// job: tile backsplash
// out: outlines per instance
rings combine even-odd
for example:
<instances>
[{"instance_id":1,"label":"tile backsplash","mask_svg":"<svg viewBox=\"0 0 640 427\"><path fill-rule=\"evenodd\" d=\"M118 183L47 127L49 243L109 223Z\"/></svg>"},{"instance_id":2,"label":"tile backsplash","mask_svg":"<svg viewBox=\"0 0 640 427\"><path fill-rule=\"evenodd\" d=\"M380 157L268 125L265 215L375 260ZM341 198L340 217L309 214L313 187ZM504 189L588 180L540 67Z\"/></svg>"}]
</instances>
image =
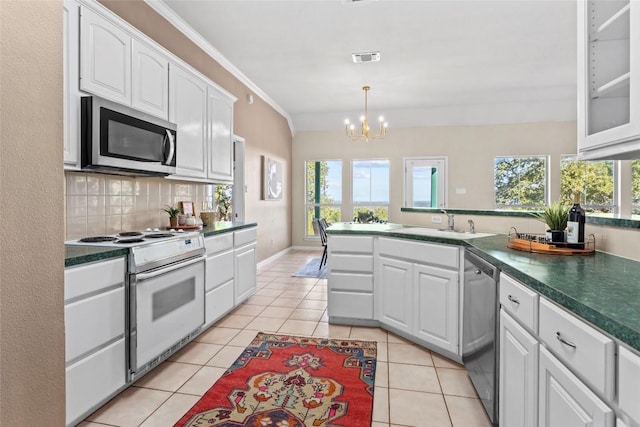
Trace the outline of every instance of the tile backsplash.
<instances>
[{"instance_id":1,"label":"tile backsplash","mask_svg":"<svg viewBox=\"0 0 640 427\"><path fill-rule=\"evenodd\" d=\"M213 208L215 185L170 180L158 177L146 178L72 172L65 172L65 196L66 240L98 235L112 234L122 231L138 230L147 228L162 227L169 225L168 215L160 209L166 205L177 205L181 200L194 202L196 213L200 213L203 201Z\"/></svg>"}]
</instances>

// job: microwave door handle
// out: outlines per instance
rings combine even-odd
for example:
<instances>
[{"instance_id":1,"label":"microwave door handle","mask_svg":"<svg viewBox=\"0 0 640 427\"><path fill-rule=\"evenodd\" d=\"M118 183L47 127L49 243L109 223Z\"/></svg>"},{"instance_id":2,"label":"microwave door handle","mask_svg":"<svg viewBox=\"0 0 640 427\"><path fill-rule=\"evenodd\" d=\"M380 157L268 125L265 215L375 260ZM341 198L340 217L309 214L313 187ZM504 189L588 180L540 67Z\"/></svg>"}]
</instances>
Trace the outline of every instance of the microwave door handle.
<instances>
[{"instance_id":1,"label":"microwave door handle","mask_svg":"<svg viewBox=\"0 0 640 427\"><path fill-rule=\"evenodd\" d=\"M169 153L165 161L165 164L170 164L172 161L174 157L175 153L175 142L172 134L167 128L166 131L166 135L164 139L164 141L169 140L170 147L169 149Z\"/></svg>"}]
</instances>

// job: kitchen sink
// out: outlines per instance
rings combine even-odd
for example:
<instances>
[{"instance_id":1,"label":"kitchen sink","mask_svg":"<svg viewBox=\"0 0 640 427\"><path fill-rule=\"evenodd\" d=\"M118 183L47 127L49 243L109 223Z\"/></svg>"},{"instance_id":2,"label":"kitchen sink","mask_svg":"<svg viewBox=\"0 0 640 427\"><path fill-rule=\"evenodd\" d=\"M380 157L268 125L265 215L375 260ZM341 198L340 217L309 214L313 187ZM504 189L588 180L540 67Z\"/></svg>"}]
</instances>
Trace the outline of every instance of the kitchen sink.
<instances>
[{"instance_id":1,"label":"kitchen sink","mask_svg":"<svg viewBox=\"0 0 640 427\"><path fill-rule=\"evenodd\" d=\"M492 236L495 234L487 233L470 233L463 230L459 231L458 230L454 231L446 229L439 229L423 227L407 227L389 231L394 233L409 234L438 237L442 237L454 239L471 239L475 238Z\"/></svg>"}]
</instances>

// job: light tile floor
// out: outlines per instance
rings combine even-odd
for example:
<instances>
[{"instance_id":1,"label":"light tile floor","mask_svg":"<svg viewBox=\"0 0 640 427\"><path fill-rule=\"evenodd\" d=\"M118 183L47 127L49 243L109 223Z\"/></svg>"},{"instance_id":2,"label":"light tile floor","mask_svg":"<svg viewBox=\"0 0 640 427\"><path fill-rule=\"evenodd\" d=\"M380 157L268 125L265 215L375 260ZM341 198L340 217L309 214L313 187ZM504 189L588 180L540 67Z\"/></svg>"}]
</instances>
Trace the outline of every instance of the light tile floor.
<instances>
[{"instance_id":1,"label":"light tile floor","mask_svg":"<svg viewBox=\"0 0 640 427\"><path fill-rule=\"evenodd\" d=\"M490 422L463 367L456 363L379 328L352 327L329 324L326 311L326 279L296 278L290 276L320 252L312 251L291 251L258 271L258 290L256 294L184 348L90 416L79 426L86 427L106 426L156 427L173 426L198 400L225 371L259 331L312 336L376 340L378 344L378 361L375 382L373 417L372 427L399 427L403 426L430 427L488 427Z\"/></svg>"}]
</instances>

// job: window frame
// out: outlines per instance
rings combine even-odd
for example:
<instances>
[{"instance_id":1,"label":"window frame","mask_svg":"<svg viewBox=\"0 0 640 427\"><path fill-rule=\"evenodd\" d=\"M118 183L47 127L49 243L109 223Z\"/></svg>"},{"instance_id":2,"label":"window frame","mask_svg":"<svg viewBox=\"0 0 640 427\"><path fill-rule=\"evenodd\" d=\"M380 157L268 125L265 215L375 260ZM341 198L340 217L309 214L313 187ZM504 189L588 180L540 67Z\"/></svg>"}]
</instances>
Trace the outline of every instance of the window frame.
<instances>
[{"instance_id":1,"label":"window frame","mask_svg":"<svg viewBox=\"0 0 640 427\"><path fill-rule=\"evenodd\" d=\"M493 202L495 209L516 209L514 210L538 209L549 204L550 198L550 188L551 184L550 179L550 155L495 155L493 158ZM542 204L498 204L496 198L496 160L500 158L527 159L537 158L536 159L544 159L544 178L543 176L544 194Z\"/></svg>"},{"instance_id":2,"label":"window frame","mask_svg":"<svg viewBox=\"0 0 640 427\"><path fill-rule=\"evenodd\" d=\"M389 212L391 201L391 187L390 183L391 179L391 160L388 158L359 158L351 160L351 171L350 175L351 181L351 217L356 218L356 210L359 208L366 208L372 211L377 208L382 207L386 208L387 215L386 222L389 218ZM375 162L378 161L387 161L388 175L387 187L388 199L386 204L373 204L371 200L367 202L356 202L354 199L354 187L355 183L354 174L354 164L357 162Z\"/></svg>"},{"instance_id":3,"label":"window frame","mask_svg":"<svg viewBox=\"0 0 640 427\"><path fill-rule=\"evenodd\" d=\"M304 169L305 173L304 188L304 228L305 226L304 238L307 239L319 240L320 236L315 234L311 234L308 226L310 223L307 215L310 209L317 209L321 210L323 207L336 208L341 216L344 202L343 192L344 176L343 175L344 159L321 159L319 160L304 160ZM307 174L309 169L308 167L309 163L318 163L320 162L340 162L340 177L341 199L339 203L314 203L309 202L307 195L309 191L308 186L309 178Z\"/></svg>"},{"instance_id":4,"label":"window frame","mask_svg":"<svg viewBox=\"0 0 640 427\"><path fill-rule=\"evenodd\" d=\"M612 162L612 178L613 182L612 197L612 205L604 205L586 204L586 195L583 190L583 197L581 200L581 207L591 214L612 215L619 213L620 209L620 188L621 184L620 179L620 162L616 160L580 160L577 154L562 154L560 157L560 170L559 187L560 197L562 197L562 179L563 161L568 157L574 157L573 161L584 162ZM610 209L610 212L603 212L596 210L604 208ZM572 203L572 199L567 201ZM596 211L589 211L593 209Z\"/></svg>"}]
</instances>

